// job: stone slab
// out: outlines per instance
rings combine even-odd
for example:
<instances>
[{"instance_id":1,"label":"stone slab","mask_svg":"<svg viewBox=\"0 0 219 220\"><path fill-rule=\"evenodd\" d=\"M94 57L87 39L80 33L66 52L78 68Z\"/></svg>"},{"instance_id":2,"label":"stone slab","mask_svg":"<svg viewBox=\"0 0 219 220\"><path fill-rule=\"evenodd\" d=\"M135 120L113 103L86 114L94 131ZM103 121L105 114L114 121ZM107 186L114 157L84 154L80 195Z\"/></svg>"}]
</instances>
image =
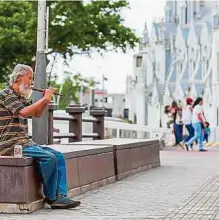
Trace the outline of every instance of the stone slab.
<instances>
[{"instance_id":1,"label":"stone slab","mask_svg":"<svg viewBox=\"0 0 219 220\"><path fill-rule=\"evenodd\" d=\"M17 158L9 156L1 156L0 159L0 166L12 166L21 167L30 166L33 164L33 160L34 159L25 157L21 158Z\"/></svg>"},{"instance_id":2,"label":"stone slab","mask_svg":"<svg viewBox=\"0 0 219 220\"><path fill-rule=\"evenodd\" d=\"M27 203L35 201L41 198L42 198L41 187L39 181L39 179L36 174L35 170L35 166L18 167L6 166L0 166L0 203Z\"/></svg>"},{"instance_id":3,"label":"stone slab","mask_svg":"<svg viewBox=\"0 0 219 220\"><path fill-rule=\"evenodd\" d=\"M158 162L153 164L152 164L139 167L135 169L130 170L125 172L122 172L117 175L117 180L121 180L130 176L134 175L138 173L143 172L147 170L148 170L159 167L160 165L160 163Z\"/></svg>"},{"instance_id":4,"label":"stone slab","mask_svg":"<svg viewBox=\"0 0 219 220\"><path fill-rule=\"evenodd\" d=\"M13 213L18 214L26 214L31 213L44 207L44 203L43 200L39 200L29 203L21 203L17 204L13 203L0 203L0 213L4 213L11 214Z\"/></svg>"},{"instance_id":5,"label":"stone slab","mask_svg":"<svg viewBox=\"0 0 219 220\"><path fill-rule=\"evenodd\" d=\"M44 201L43 199L28 203L21 203L17 204L13 203L0 203L0 213L11 214L28 214L38 210L42 208L44 208ZM85 193L91 190L93 190L106 185L114 183L116 180L115 181L115 176L89 184L79 187L77 187L68 191L68 196L70 197L74 197Z\"/></svg>"},{"instance_id":6,"label":"stone slab","mask_svg":"<svg viewBox=\"0 0 219 220\"><path fill-rule=\"evenodd\" d=\"M132 170L139 168L143 166L151 165L156 163L160 164L160 144L158 140L150 139L136 139L114 138L116 139L93 140L89 140L80 142L70 143L66 146L79 146L83 147L95 145L96 146L106 145L112 147L113 147L114 157L114 163L115 173L118 180L120 176L128 176L122 173L131 173Z\"/></svg>"},{"instance_id":7,"label":"stone slab","mask_svg":"<svg viewBox=\"0 0 219 220\"><path fill-rule=\"evenodd\" d=\"M62 152L65 156L67 169L68 189L71 190L75 188L82 187L99 181L103 181L108 178L115 178L114 165L113 151L113 147L107 146L65 146L61 146L56 145L51 147ZM0 159L1 163L0 168L0 204L2 203L6 204L10 203L29 204L33 202L43 198L42 193L42 188L39 179L36 174L35 167L32 159L28 158L15 158L11 157L9 158L5 157ZM16 166L16 164L20 164L22 166ZM9 163L9 166L6 164Z\"/></svg>"},{"instance_id":8,"label":"stone slab","mask_svg":"<svg viewBox=\"0 0 219 220\"><path fill-rule=\"evenodd\" d=\"M42 209L30 215L18 215L0 214L0 220L57 220L61 219L68 220L142 220L148 219L152 220L162 220L166 217L171 220L181 210L184 212L184 207L190 209L186 215L182 218L186 220L193 219L203 219L200 215L194 216L198 210L208 209L203 217L210 219L219 219L219 211L218 188L219 184L218 180L219 170L219 147L209 148L207 152L201 153L197 151L189 152L174 148L160 151L162 166L155 169L149 170L114 183L88 192L73 199L77 199L81 201L81 206L73 210L58 210ZM201 204L198 209L196 205L200 205L199 200ZM216 215L218 218L214 217Z\"/></svg>"},{"instance_id":9,"label":"stone slab","mask_svg":"<svg viewBox=\"0 0 219 220\"><path fill-rule=\"evenodd\" d=\"M84 145L76 144L65 144L63 145L49 145L49 147L61 152L65 155L65 157L69 159L70 158L81 157L90 155L94 155L104 153L111 152L113 151L113 147L112 146L104 145L92 145L88 144Z\"/></svg>"},{"instance_id":10,"label":"stone slab","mask_svg":"<svg viewBox=\"0 0 219 220\"><path fill-rule=\"evenodd\" d=\"M68 189L77 195L98 187L124 178L142 171L160 166L159 148L159 144L158 140L132 139L108 139L104 140L98 140L87 143L81 142L62 145L53 145L49 147L64 153L66 161L67 167ZM24 213L33 212L30 210L35 210L31 204L36 201L42 198L41 187L38 180L34 179L36 176L33 160L29 158L23 158L13 162L14 158L1 158L0 173L0 180L8 180L8 182L3 181L0 187L0 201L2 204L17 203L26 205ZM18 210L21 208L16 206L14 210ZM10 192L6 195L7 190ZM8 162L10 166L6 166Z\"/></svg>"},{"instance_id":11,"label":"stone slab","mask_svg":"<svg viewBox=\"0 0 219 220\"><path fill-rule=\"evenodd\" d=\"M65 145L100 145L113 146L117 148L115 149L120 149L138 147L143 145L141 144L148 145L159 144L159 140L155 139L134 139L118 138L114 138L112 139L94 140L84 140L81 142L76 142L64 144Z\"/></svg>"}]
</instances>

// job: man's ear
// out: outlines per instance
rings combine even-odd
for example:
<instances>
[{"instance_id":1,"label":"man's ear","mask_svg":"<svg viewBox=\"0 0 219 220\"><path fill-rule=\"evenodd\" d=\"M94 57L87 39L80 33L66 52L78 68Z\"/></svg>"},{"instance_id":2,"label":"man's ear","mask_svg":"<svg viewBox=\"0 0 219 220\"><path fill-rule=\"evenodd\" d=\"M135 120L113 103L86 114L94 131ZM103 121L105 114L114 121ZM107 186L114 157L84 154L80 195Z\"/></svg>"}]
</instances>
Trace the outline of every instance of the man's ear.
<instances>
[{"instance_id":1,"label":"man's ear","mask_svg":"<svg viewBox=\"0 0 219 220\"><path fill-rule=\"evenodd\" d=\"M19 75L18 76L16 80L17 83L20 83L21 81L21 77L23 76Z\"/></svg>"}]
</instances>

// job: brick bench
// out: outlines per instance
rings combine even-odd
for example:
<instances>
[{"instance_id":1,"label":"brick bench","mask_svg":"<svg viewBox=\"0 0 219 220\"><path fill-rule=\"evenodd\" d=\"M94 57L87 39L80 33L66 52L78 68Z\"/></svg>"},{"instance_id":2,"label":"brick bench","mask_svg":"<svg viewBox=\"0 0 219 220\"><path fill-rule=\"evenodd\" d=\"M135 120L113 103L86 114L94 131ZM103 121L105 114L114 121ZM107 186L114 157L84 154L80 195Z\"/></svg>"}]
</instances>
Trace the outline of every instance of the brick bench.
<instances>
[{"instance_id":1,"label":"brick bench","mask_svg":"<svg viewBox=\"0 0 219 220\"><path fill-rule=\"evenodd\" d=\"M160 166L159 145L159 140L131 139L106 139L104 140L96 140L60 145L52 145L51 147L65 154L67 168L67 172L69 196L75 196L96 188L122 179L139 172ZM30 213L43 207L43 202L42 189L36 174L34 161L30 158L0 157L0 213Z\"/></svg>"},{"instance_id":2,"label":"brick bench","mask_svg":"<svg viewBox=\"0 0 219 220\"><path fill-rule=\"evenodd\" d=\"M94 140L87 140L87 141L71 143L77 145L102 145L113 146L114 158L114 164L115 170L116 180L120 180L136 173L160 166L160 156L159 151L160 145L158 140L135 139L118 139L114 139Z\"/></svg>"},{"instance_id":3,"label":"brick bench","mask_svg":"<svg viewBox=\"0 0 219 220\"><path fill-rule=\"evenodd\" d=\"M111 183L115 182L114 160L113 155L113 148L109 146L96 146L92 145L80 146L76 145L72 146L70 145L66 146L54 145L51 147L64 153L66 160L69 196L75 196L95 188ZM0 157L0 213L29 213L34 211L43 207L43 199L41 186L35 172L34 161L30 158Z\"/></svg>"}]
</instances>

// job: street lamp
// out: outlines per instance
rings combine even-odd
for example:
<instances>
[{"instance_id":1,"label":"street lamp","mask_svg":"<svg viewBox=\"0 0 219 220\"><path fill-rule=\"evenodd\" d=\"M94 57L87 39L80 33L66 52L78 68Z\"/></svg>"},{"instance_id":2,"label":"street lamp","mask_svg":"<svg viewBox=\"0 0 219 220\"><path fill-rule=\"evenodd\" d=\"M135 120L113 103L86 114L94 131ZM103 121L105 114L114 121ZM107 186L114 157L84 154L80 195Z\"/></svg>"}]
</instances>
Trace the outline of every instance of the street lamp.
<instances>
[{"instance_id":1,"label":"street lamp","mask_svg":"<svg viewBox=\"0 0 219 220\"><path fill-rule=\"evenodd\" d=\"M91 88L91 107L94 108L95 106L95 91L96 85L100 84L100 82L98 81L94 81L94 86L95 87Z\"/></svg>"},{"instance_id":2,"label":"street lamp","mask_svg":"<svg viewBox=\"0 0 219 220\"><path fill-rule=\"evenodd\" d=\"M102 106L104 109L105 95L105 81L109 80L104 76L104 73L102 76L102 85L103 99Z\"/></svg>"},{"instance_id":3,"label":"street lamp","mask_svg":"<svg viewBox=\"0 0 219 220\"><path fill-rule=\"evenodd\" d=\"M46 35L46 0L39 0L38 3L38 18L37 39L37 44L36 63L36 67L34 85L37 88L47 88L47 84L46 65L45 55ZM32 137L33 141L39 144L47 144L48 142L48 128L47 111L45 111L45 113L38 119L37 120L33 118L32 123ZM33 92L33 102L35 102L42 98L42 93L37 92Z\"/></svg>"}]
</instances>

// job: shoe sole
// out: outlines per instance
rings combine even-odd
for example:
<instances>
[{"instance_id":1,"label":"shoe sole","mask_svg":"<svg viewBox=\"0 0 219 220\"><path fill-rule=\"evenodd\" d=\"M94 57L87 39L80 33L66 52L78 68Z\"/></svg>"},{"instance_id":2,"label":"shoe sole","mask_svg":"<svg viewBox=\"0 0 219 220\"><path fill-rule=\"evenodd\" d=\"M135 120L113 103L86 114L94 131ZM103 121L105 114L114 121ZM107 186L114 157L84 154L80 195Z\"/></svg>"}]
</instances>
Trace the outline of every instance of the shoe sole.
<instances>
[{"instance_id":1,"label":"shoe sole","mask_svg":"<svg viewBox=\"0 0 219 220\"><path fill-rule=\"evenodd\" d=\"M180 147L183 149L185 149L182 143L179 143Z\"/></svg>"},{"instance_id":2,"label":"shoe sole","mask_svg":"<svg viewBox=\"0 0 219 220\"><path fill-rule=\"evenodd\" d=\"M61 205L56 204L58 205L51 205L51 208L54 209L64 209L75 208L79 206L80 206L81 202L75 202L77 203L63 205L59 204Z\"/></svg>"}]
</instances>

